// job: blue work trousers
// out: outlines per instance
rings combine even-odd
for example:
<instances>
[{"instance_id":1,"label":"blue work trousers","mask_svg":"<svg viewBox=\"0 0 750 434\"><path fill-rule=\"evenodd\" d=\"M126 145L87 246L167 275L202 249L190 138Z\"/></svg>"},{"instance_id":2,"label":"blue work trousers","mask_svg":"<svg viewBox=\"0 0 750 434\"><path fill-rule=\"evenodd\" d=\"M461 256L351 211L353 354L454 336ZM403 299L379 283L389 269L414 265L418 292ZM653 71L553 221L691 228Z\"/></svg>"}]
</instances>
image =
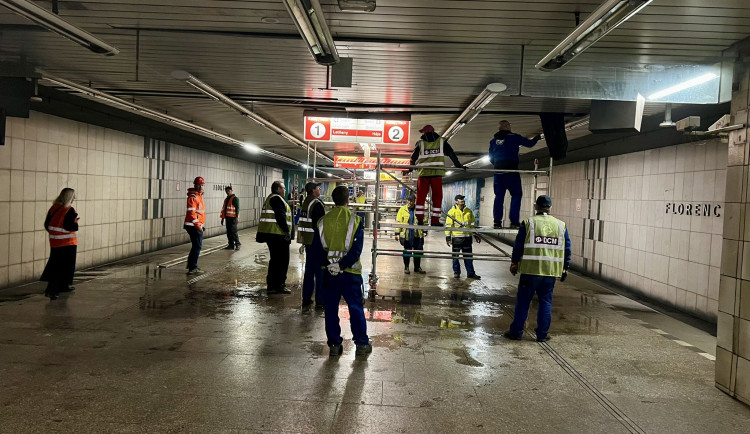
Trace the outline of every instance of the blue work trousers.
<instances>
[{"instance_id":1,"label":"blue work trousers","mask_svg":"<svg viewBox=\"0 0 750 434\"><path fill-rule=\"evenodd\" d=\"M424 238L415 237L411 239L404 240L404 250L424 250ZM404 264L405 268L408 268L410 263L410 258L414 255L414 267L415 271L421 268L421 258L415 254L404 254L403 259ZM422 253L417 255L423 255Z\"/></svg>"},{"instance_id":2,"label":"blue work trousers","mask_svg":"<svg viewBox=\"0 0 750 434\"><path fill-rule=\"evenodd\" d=\"M493 213L494 224L497 225L501 224L503 220L503 210L506 191L510 191L511 201L509 215L511 225L520 225L520 210L523 192L522 191L520 173L500 173L494 175L494 191L495 195Z\"/></svg>"},{"instance_id":3,"label":"blue work trousers","mask_svg":"<svg viewBox=\"0 0 750 434\"><path fill-rule=\"evenodd\" d=\"M473 259L467 259L465 253L471 254L473 253L472 246L472 241L470 236L452 239L453 265L454 274L460 274L461 270L459 259L459 253L463 253L464 263L468 276L474 275L475 271L473 265Z\"/></svg>"},{"instance_id":4,"label":"blue work trousers","mask_svg":"<svg viewBox=\"0 0 750 434\"><path fill-rule=\"evenodd\" d=\"M523 335L524 326L527 318L530 305L535 293L537 294L538 301L537 327L535 330L538 340L544 338L548 335L551 322L551 310L554 285L557 278L549 276L542 276L526 274L521 274L519 283L517 299L515 307L514 319L510 327L510 333L519 338Z\"/></svg>"},{"instance_id":5,"label":"blue work trousers","mask_svg":"<svg viewBox=\"0 0 750 434\"><path fill-rule=\"evenodd\" d=\"M192 270L198 267L198 258L200 254L202 247L203 232L198 230L195 226L186 226L185 229L189 234L192 246L188 256L187 265L188 270Z\"/></svg>"},{"instance_id":6,"label":"blue work trousers","mask_svg":"<svg viewBox=\"0 0 750 434\"><path fill-rule=\"evenodd\" d=\"M343 341L338 315L340 299L342 295L348 306L351 329L355 345L369 345L369 340L364 312L362 287L363 283L361 275L343 272L336 276L332 276L325 270L323 276L323 290L325 314L325 328L328 346L334 346L341 345Z\"/></svg>"},{"instance_id":7,"label":"blue work trousers","mask_svg":"<svg viewBox=\"0 0 750 434\"><path fill-rule=\"evenodd\" d=\"M323 270L321 267L320 259L316 257L310 250L305 252L305 265L302 290L302 297L303 301L311 301L312 299L313 293L315 293L315 300L316 304L322 304Z\"/></svg>"}]
</instances>

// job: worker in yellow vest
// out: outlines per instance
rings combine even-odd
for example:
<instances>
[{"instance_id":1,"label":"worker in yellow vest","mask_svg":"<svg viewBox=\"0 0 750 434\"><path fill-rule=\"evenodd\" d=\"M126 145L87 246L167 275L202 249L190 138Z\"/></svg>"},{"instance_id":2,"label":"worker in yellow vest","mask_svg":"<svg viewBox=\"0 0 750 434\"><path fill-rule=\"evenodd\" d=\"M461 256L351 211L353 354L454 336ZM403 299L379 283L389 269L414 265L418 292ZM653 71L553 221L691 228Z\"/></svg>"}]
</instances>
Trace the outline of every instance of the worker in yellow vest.
<instances>
[{"instance_id":1,"label":"worker in yellow vest","mask_svg":"<svg viewBox=\"0 0 750 434\"><path fill-rule=\"evenodd\" d=\"M423 274L427 273L421 267L421 258L422 254L407 253L406 250L423 250L424 246L424 232L420 229L401 228L399 231L399 240L404 249L403 260L405 268L404 271L405 274L410 274L409 266L411 257L414 257L414 273ZM396 222L407 225L416 225L415 210L415 196L411 193L407 199L407 204L401 207L397 212Z\"/></svg>"},{"instance_id":2,"label":"worker in yellow vest","mask_svg":"<svg viewBox=\"0 0 750 434\"><path fill-rule=\"evenodd\" d=\"M362 190L358 190L357 195L355 199L355 202L359 204L366 204L366 196ZM358 207L358 211L357 215L364 221L365 218L364 207Z\"/></svg>"},{"instance_id":3,"label":"worker in yellow vest","mask_svg":"<svg viewBox=\"0 0 750 434\"><path fill-rule=\"evenodd\" d=\"M256 241L266 243L268 247L270 256L266 280L267 284L267 293L272 294L291 294L290 290L286 289L286 281L290 256L289 250L292 237L292 212L290 207L284 199L285 189L283 182L275 181L271 187L271 194L265 199L259 222Z\"/></svg>"},{"instance_id":4,"label":"worker in yellow vest","mask_svg":"<svg viewBox=\"0 0 750 434\"><path fill-rule=\"evenodd\" d=\"M464 264L466 268L468 278L477 279L482 279L475 272L473 265L472 232L457 230L449 230L449 228L474 228L476 224L475 218L471 209L466 207L465 196L459 194L454 197L455 205L449 210L445 225L446 243L452 247L454 277L459 279L461 271L458 253L463 253ZM481 242L481 239L475 235L477 243Z\"/></svg>"},{"instance_id":5,"label":"worker in yellow vest","mask_svg":"<svg viewBox=\"0 0 750 434\"><path fill-rule=\"evenodd\" d=\"M342 295L348 306L351 328L356 349L355 355L362 356L369 354L373 349L367 333L366 319L364 315L362 267L359 259L363 249L364 229L362 220L348 208L349 192L347 187L340 186L333 189L332 196L335 207L319 220L313 243L308 254L313 254L324 259L323 289L325 313L325 328L329 350L329 355L333 357L341 355L343 351L341 332L338 313L340 300Z\"/></svg>"},{"instance_id":6,"label":"worker in yellow vest","mask_svg":"<svg viewBox=\"0 0 750 434\"><path fill-rule=\"evenodd\" d=\"M312 182L308 182L305 186L305 190L307 195L302 203L298 228L298 241L307 250L309 246L313 244L315 230L321 217L325 216L325 208L322 200L320 199L321 193L320 183ZM323 274L321 266L321 258L309 251L305 253L305 264L302 291L302 308L309 308L313 303L312 297L315 293L315 308L323 308L322 284Z\"/></svg>"},{"instance_id":7,"label":"worker in yellow vest","mask_svg":"<svg viewBox=\"0 0 750 434\"><path fill-rule=\"evenodd\" d=\"M440 221L442 206L442 178L445 174L445 156L449 157L457 168L463 168L451 146L448 142L435 132L433 126L427 125L418 131L423 134L417 143L410 159L410 164L418 166L418 176L415 214L420 225L424 225L425 206L427 194L431 191L432 199L432 210L427 210L431 220L431 226L441 226Z\"/></svg>"},{"instance_id":8,"label":"worker in yellow vest","mask_svg":"<svg viewBox=\"0 0 750 434\"><path fill-rule=\"evenodd\" d=\"M536 339L539 343L549 341L549 329L551 322L551 307L556 277L562 281L566 279L571 257L571 243L565 223L549 214L552 202L549 196L543 194L537 198L535 205L536 215L522 222L515 241L511 259L510 272L515 276L517 272L521 271L514 318L509 330L503 334L507 338L517 340L522 338L530 304L535 293L538 297L538 307Z\"/></svg>"},{"instance_id":9,"label":"worker in yellow vest","mask_svg":"<svg viewBox=\"0 0 750 434\"><path fill-rule=\"evenodd\" d=\"M240 250L241 243L239 241L237 224L239 220L239 199L233 193L233 189L230 185L224 188L227 195L225 199L220 215L222 226L226 219L226 227L228 242L226 249L233 250Z\"/></svg>"}]
</instances>

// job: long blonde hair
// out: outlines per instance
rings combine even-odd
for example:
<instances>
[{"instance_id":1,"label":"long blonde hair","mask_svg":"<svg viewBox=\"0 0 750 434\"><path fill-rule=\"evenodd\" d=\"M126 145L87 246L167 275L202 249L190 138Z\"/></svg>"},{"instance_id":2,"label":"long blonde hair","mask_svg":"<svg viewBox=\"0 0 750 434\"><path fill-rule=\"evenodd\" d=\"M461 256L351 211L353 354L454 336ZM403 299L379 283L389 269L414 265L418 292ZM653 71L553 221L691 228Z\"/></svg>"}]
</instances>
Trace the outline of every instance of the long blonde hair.
<instances>
[{"instance_id":1,"label":"long blonde hair","mask_svg":"<svg viewBox=\"0 0 750 434\"><path fill-rule=\"evenodd\" d=\"M75 196L75 190L71 188L63 188L58 196L53 203L59 203L66 207L70 207Z\"/></svg>"}]
</instances>

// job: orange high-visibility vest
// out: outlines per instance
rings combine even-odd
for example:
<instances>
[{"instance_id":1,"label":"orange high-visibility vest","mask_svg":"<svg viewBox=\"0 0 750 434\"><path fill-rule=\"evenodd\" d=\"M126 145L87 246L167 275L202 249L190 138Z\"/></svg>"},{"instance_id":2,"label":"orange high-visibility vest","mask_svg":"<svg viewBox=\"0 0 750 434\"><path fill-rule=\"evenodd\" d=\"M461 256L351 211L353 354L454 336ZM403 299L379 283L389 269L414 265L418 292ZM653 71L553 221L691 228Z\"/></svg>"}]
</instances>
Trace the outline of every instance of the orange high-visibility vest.
<instances>
[{"instance_id":1,"label":"orange high-visibility vest","mask_svg":"<svg viewBox=\"0 0 750 434\"><path fill-rule=\"evenodd\" d=\"M75 231L68 231L63 228L65 217L71 207L63 207L63 205L59 203L53 204L48 213L51 217L47 229L49 236L50 247L53 248L68 246L73 245L77 245L77 236Z\"/></svg>"},{"instance_id":2,"label":"orange high-visibility vest","mask_svg":"<svg viewBox=\"0 0 750 434\"><path fill-rule=\"evenodd\" d=\"M184 225L187 226L203 227L205 224L205 206L204 204L203 195L191 187L187 194L187 207Z\"/></svg>"},{"instance_id":3,"label":"orange high-visibility vest","mask_svg":"<svg viewBox=\"0 0 750 434\"><path fill-rule=\"evenodd\" d=\"M233 218L237 217L236 209L234 205L233 200L236 196L233 194L225 199L223 207L221 211L220 218L224 219L228 217Z\"/></svg>"}]
</instances>

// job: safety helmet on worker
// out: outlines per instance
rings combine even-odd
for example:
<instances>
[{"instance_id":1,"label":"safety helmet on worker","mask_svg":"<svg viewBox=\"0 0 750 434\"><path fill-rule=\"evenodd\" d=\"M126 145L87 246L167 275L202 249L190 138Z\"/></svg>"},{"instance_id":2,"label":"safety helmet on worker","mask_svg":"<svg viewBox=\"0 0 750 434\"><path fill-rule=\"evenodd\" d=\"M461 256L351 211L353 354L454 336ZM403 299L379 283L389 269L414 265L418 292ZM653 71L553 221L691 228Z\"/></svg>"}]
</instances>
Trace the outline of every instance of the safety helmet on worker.
<instances>
[{"instance_id":1,"label":"safety helmet on worker","mask_svg":"<svg viewBox=\"0 0 750 434\"><path fill-rule=\"evenodd\" d=\"M203 177L198 176L198 177L195 178L193 183L195 184L193 185L205 185L205 181Z\"/></svg>"}]
</instances>

